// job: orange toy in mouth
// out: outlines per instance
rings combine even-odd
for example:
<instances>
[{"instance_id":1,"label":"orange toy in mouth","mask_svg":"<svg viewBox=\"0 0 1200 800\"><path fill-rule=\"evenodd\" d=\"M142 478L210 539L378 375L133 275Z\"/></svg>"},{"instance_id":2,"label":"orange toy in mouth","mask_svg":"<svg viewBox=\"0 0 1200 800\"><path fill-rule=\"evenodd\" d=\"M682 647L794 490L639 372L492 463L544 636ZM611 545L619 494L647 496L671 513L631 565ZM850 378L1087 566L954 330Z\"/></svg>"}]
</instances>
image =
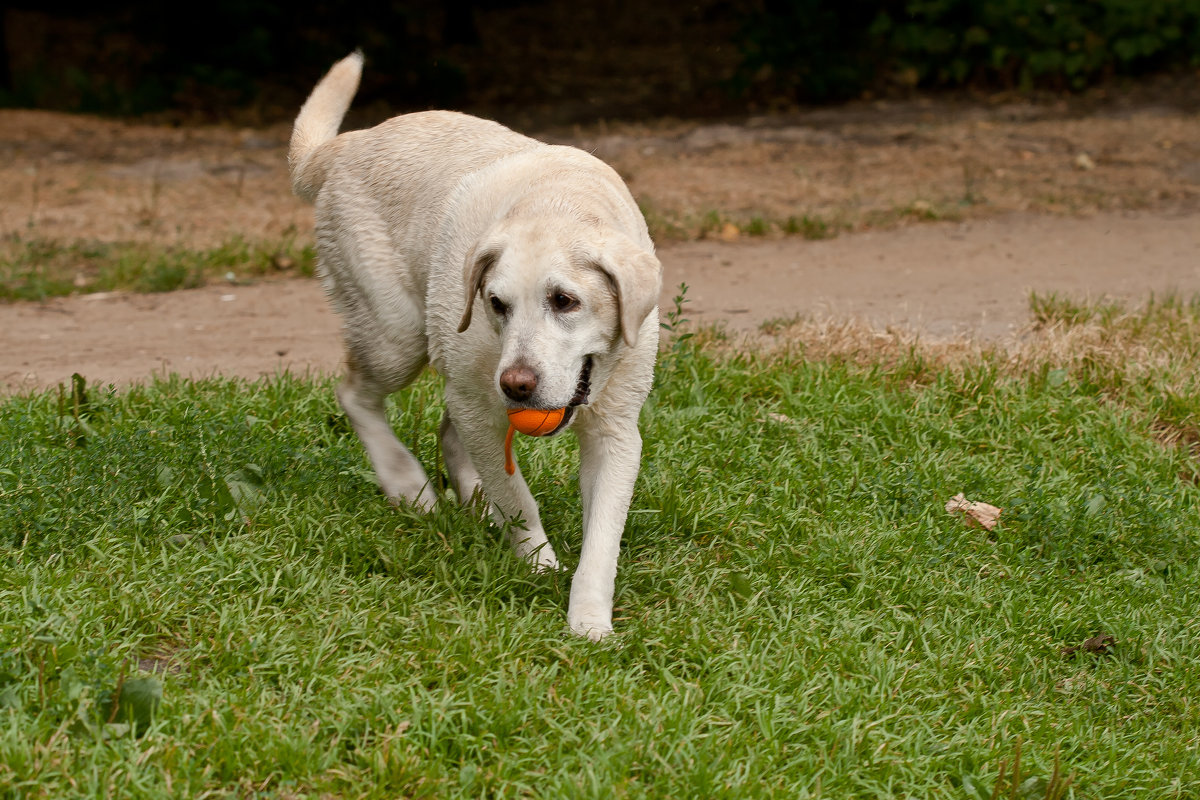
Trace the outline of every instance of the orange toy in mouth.
<instances>
[{"instance_id":1,"label":"orange toy in mouth","mask_svg":"<svg viewBox=\"0 0 1200 800\"><path fill-rule=\"evenodd\" d=\"M510 426L527 435L534 436L541 436L551 432L560 424L566 412L565 408L547 410L539 409L515 409L508 411Z\"/></svg>"},{"instance_id":2,"label":"orange toy in mouth","mask_svg":"<svg viewBox=\"0 0 1200 800\"><path fill-rule=\"evenodd\" d=\"M512 458L511 447L514 431L518 431L531 436L542 436L552 432L560 425L566 413L565 408L547 410L539 409L515 409L508 411L510 423L505 442L505 469L507 474L511 476L515 473L515 464Z\"/></svg>"}]
</instances>

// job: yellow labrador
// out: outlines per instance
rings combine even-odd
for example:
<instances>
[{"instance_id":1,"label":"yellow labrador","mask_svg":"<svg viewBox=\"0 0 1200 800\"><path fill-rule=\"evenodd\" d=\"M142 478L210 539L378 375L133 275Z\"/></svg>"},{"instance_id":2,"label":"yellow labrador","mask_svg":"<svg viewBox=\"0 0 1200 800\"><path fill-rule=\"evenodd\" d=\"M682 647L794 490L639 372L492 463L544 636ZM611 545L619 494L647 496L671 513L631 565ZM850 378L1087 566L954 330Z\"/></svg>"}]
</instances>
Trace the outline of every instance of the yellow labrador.
<instances>
[{"instance_id":1,"label":"yellow labrador","mask_svg":"<svg viewBox=\"0 0 1200 800\"><path fill-rule=\"evenodd\" d=\"M661 270L643 218L623 182L611 168L580 149L543 144L492 122L453 112L425 112L397 116L373 128L337 134L360 79L363 58L357 52L335 64L315 88L296 119L288 153L294 192L314 202L320 276L342 319L347 368L336 395L369 456L384 493L394 501L430 507L437 498L421 465L393 433L384 415L384 397L408 385L428 362L444 377L447 410L440 427L441 444L453 488L463 503L482 490L497 521L522 519L512 543L517 553L542 570L559 566L541 524L537 506L521 474L506 474L503 444L509 408L568 409L556 433L571 427L579 439L583 530L581 554L570 592L568 623L573 632L596 640L610 632L618 549L640 463L639 412L650 389L658 342L658 310Z\"/></svg>"}]
</instances>

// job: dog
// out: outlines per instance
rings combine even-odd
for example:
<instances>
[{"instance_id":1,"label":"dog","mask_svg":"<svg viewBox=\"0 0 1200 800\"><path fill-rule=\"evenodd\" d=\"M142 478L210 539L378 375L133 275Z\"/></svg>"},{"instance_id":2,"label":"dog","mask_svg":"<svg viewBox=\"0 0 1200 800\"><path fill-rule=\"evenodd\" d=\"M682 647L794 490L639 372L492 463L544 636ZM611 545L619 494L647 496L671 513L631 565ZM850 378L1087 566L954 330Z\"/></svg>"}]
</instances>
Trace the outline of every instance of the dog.
<instances>
[{"instance_id":1,"label":"dog","mask_svg":"<svg viewBox=\"0 0 1200 800\"><path fill-rule=\"evenodd\" d=\"M412 382L429 363L444 379L445 412L438 434L450 482L460 502L472 503L480 492L497 524L508 527L515 552L539 570L557 570L558 560L539 519L538 507L519 469L505 471L505 443L509 409L567 409L554 434L570 429L578 436L583 529L579 564L572 579L567 615L570 631L597 641L612 631L612 608L619 547L640 463L639 413L652 385L658 342L658 302L663 272L641 212L616 171L578 148L541 143L488 120L448 110L397 115L373 128L337 134L361 77L363 58L358 51L336 63L314 88L295 120L288 156L293 192L314 203L319 277L341 320L346 359L336 397L367 453L381 487L389 500L428 509L439 499L420 463L396 437L384 415L384 399Z\"/></svg>"}]
</instances>

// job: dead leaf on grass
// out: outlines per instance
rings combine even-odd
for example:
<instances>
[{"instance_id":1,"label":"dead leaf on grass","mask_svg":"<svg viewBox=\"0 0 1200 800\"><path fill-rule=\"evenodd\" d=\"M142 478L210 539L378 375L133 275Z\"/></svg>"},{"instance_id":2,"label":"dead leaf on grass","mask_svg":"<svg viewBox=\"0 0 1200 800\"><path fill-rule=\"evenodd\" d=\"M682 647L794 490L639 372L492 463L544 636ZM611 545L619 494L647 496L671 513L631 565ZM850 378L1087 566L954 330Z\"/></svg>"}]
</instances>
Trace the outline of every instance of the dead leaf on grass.
<instances>
[{"instance_id":1,"label":"dead leaf on grass","mask_svg":"<svg viewBox=\"0 0 1200 800\"><path fill-rule=\"evenodd\" d=\"M1087 639L1080 645L1070 646L1061 648L1060 653L1065 657L1070 657L1081 650L1090 653L1098 655L1104 655L1108 654L1116 643L1115 638L1111 635L1102 633Z\"/></svg>"},{"instance_id":2,"label":"dead leaf on grass","mask_svg":"<svg viewBox=\"0 0 1200 800\"><path fill-rule=\"evenodd\" d=\"M945 508L948 513L962 513L969 524L976 524L990 531L995 528L998 523L1002 509L986 503L967 500L963 494L959 493L947 501Z\"/></svg>"}]
</instances>

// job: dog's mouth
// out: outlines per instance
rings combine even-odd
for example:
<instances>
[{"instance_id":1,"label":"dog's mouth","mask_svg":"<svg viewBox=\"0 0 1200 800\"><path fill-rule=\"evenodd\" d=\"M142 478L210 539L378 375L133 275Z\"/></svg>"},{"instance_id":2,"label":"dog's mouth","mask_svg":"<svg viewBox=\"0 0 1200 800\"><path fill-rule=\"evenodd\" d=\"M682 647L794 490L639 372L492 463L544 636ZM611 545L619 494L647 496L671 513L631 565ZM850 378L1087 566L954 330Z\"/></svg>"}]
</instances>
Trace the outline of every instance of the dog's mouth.
<instances>
[{"instance_id":1,"label":"dog's mouth","mask_svg":"<svg viewBox=\"0 0 1200 800\"><path fill-rule=\"evenodd\" d=\"M567 407L573 407L588 404L590 391L590 377L593 363L592 356L589 355L585 357L577 383L576 392L569 402Z\"/></svg>"},{"instance_id":2,"label":"dog's mouth","mask_svg":"<svg viewBox=\"0 0 1200 800\"><path fill-rule=\"evenodd\" d=\"M577 383L576 392L568 403L562 421L548 435L555 435L565 429L572 419L576 408L588 404L590 392L590 379L593 362L591 355L585 357Z\"/></svg>"}]
</instances>

